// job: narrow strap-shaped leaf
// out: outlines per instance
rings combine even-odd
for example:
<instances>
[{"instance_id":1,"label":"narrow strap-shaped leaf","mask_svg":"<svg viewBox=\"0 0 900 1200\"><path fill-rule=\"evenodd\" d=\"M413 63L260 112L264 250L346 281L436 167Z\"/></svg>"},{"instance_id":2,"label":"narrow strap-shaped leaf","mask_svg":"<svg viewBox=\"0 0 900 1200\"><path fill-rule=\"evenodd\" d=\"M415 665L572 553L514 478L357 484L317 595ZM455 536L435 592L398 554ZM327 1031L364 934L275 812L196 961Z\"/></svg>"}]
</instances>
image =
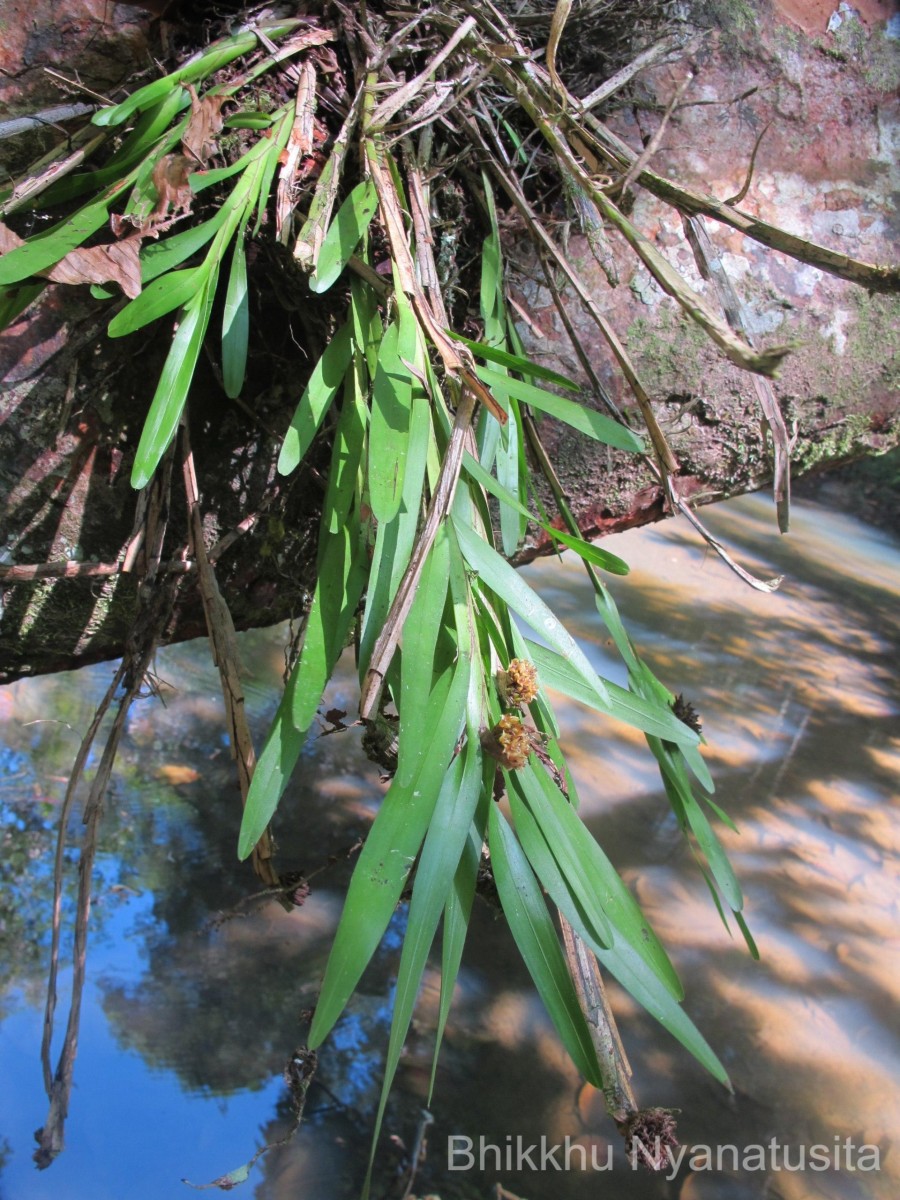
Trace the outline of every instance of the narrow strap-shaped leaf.
<instances>
[{"instance_id":1,"label":"narrow strap-shaped leaf","mask_svg":"<svg viewBox=\"0 0 900 1200\"><path fill-rule=\"evenodd\" d=\"M249 319L248 286L245 247L241 229L239 230L235 242L223 313L222 346L222 367L223 385L227 396L233 399L239 395L243 386L247 359L249 335Z\"/></svg>"},{"instance_id":2,"label":"narrow strap-shaped leaf","mask_svg":"<svg viewBox=\"0 0 900 1200\"><path fill-rule=\"evenodd\" d=\"M573 391L579 391L579 384L551 369L524 357L495 346L472 340L448 329L449 337L468 346L475 356L525 375L544 380Z\"/></svg>"},{"instance_id":3,"label":"narrow strap-shaped leaf","mask_svg":"<svg viewBox=\"0 0 900 1200\"><path fill-rule=\"evenodd\" d=\"M493 805L490 810L489 839L494 876L504 913L522 957L564 1046L583 1077L595 1087L602 1088L602 1078L594 1047L552 922L531 867L508 824L497 806Z\"/></svg>"},{"instance_id":4,"label":"narrow strap-shaped leaf","mask_svg":"<svg viewBox=\"0 0 900 1200\"><path fill-rule=\"evenodd\" d=\"M65 203L82 194L93 192L118 180L133 167L153 156L162 147L156 146L181 108L189 103L189 96L180 89L173 89L156 104L145 111L119 148L102 167L67 177L50 186L43 196L43 204L52 207ZM171 138L165 138L166 144L171 145Z\"/></svg>"},{"instance_id":5,"label":"narrow strap-shaped leaf","mask_svg":"<svg viewBox=\"0 0 900 1200\"><path fill-rule=\"evenodd\" d=\"M122 308L110 322L107 328L108 335L113 338L128 335L182 306L187 305L209 279L209 269L204 265L171 272L156 279L146 287L131 301Z\"/></svg>"},{"instance_id":6,"label":"narrow strap-shaped leaf","mask_svg":"<svg viewBox=\"0 0 900 1200\"><path fill-rule=\"evenodd\" d=\"M681 751L685 762L690 769L701 786L709 793L714 793L715 785L707 764L700 753L699 746L682 744ZM725 823L730 823L727 817Z\"/></svg>"},{"instance_id":7,"label":"narrow strap-shaped leaf","mask_svg":"<svg viewBox=\"0 0 900 1200\"><path fill-rule=\"evenodd\" d=\"M399 353L400 325L393 322L383 336L373 385L369 439L368 476L371 507L378 521L391 521L400 507L409 440L409 430L412 400L412 378Z\"/></svg>"},{"instance_id":8,"label":"narrow strap-shaped leaf","mask_svg":"<svg viewBox=\"0 0 900 1200\"><path fill-rule=\"evenodd\" d=\"M148 285L152 280L173 270L209 242L224 222L227 215L227 208L223 205L218 208L214 216L208 220L159 242L154 242L143 247L141 253L141 268L143 285Z\"/></svg>"},{"instance_id":9,"label":"narrow strap-shaped leaf","mask_svg":"<svg viewBox=\"0 0 900 1200\"><path fill-rule=\"evenodd\" d=\"M676 999L683 998L683 988L670 960L630 892L595 839L590 833L573 807L543 769L533 761L520 772L510 773L511 786L522 795L583 911L590 914L599 906L605 919L634 949ZM584 890L584 878L593 881L593 894ZM601 938L602 944L609 946L610 938Z\"/></svg>"},{"instance_id":10,"label":"narrow strap-shaped leaf","mask_svg":"<svg viewBox=\"0 0 900 1200\"><path fill-rule=\"evenodd\" d=\"M79 246L106 223L109 206L117 194L131 181L127 176L119 188L111 188L101 199L90 204L56 224L53 228L26 241L0 256L0 285L14 284L53 266L72 250Z\"/></svg>"},{"instance_id":11,"label":"narrow strap-shaped leaf","mask_svg":"<svg viewBox=\"0 0 900 1200\"><path fill-rule=\"evenodd\" d=\"M137 111L143 111L163 98L173 88L183 83L198 82L219 70L235 59L255 49L259 43L255 32L249 31L220 38L178 70L169 75L151 82L138 89L119 104L103 108L93 115L92 124L99 126L113 126L122 124ZM264 29L269 39L276 40L284 36L300 24L296 19L265 24Z\"/></svg>"},{"instance_id":12,"label":"narrow strap-shaped leaf","mask_svg":"<svg viewBox=\"0 0 900 1200\"><path fill-rule=\"evenodd\" d=\"M592 668L584 653L548 607L536 594L519 574L497 552L475 533L453 518L459 544L467 561L487 586L560 653L565 660L576 670L590 689L597 692L601 703L608 704L608 692L603 682Z\"/></svg>"},{"instance_id":13,"label":"narrow strap-shaped leaf","mask_svg":"<svg viewBox=\"0 0 900 1200\"><path fill-rule=\"evenodd\" d=\"M691 745L697 741L697 735L666 707L619 686L607 679L603 680L608 696L608 703L599 703L595 691L586 686L581 676L556 652L529 639L525 639L526 655L536 666L541 684L567 695L580 702L645 732L685 745Z\"/></svg>"},{"instance_id":14,"label":"narrow strap-shaped leaf","mask_svg":"<svg viewBox=\"0 0 900 1200\"><path fill-rule=\"evenodd\" d=\"M143 488L150 480L175 431L186 401L210 318L218 271L212 271L185 307L180 325L174 337L144 425L132 468L131 483L135 489Z\"/></svg>"},{"instance_id":15,"label":"narrow strap-shaped leaf","mask_svg":"<svg viewBox=\"0 0 900 1200\"><path fill-rule=\"evenodd\" d=\"M517 497L520 490L520 466L523 454L521 435L521 423L516 403L510 400L507 409L507 423L501 430L495 465L497 480L504 494L499 503L501 540L504 554L511 558L515 553L525 533L527 522L527 511L522 504L509 504L505 497Z\"/></svg>"},{"instance_id":16,"label":"narrow strap-shaped leaf","mask_svg":"<svg viewBox=\"0 0 900 1200\"><path fill-rule=\"evenodd\" d=\"M300 755L326 685L343 648L365 581L364 552L356 529L344 528L327 537L300 655L294 667L251 781L239 837L238 854L242 860L250 854L272 817Z\"/></svg>"},{"instance_id":17,"label":"narrow strap-shaped leaf","mask_svg":"<svg viewBox=\"0 0 900 1200\"><path fill-rule=\"evenodd\" d=\"M528 520L538 525L563 546L571 549L585 561L618 575L629 574L629 565L617 556L585 540L566 533L532 514L525 505L496 479L467 451L462 462L467 474L503 503L519 512Z\"/></svg>"},{"instance_id":18,"label":"narrow strap-shaped leaf","mask_svg":"<svg viewBox=\"0 0 900 1200\"><path fill-rule=\"evenodd\" d=\"M367 591L360 641L359 660L360 680L365 678L374 644L383 625L409 562L419 522L419 512L424 479L424 464L427 458L432 426L430 407L425 397L414 397L410 428L408 463L404 478L404 491L400 509L390 522L378 524L369 585Z\"/></svg>"},{"instance_id":19,"label":"narrow strap-shaped leaf","mask_svg":"<svg viewBox=\"0 0 900 1200\"><path fill-rule=\"evenodd\" d=\"M596 844L573 808L560 796L573 820L564 819L554 806L549 805L537 778L544 774L542 766L535 768L530 764L522 770L508 773L508 794L527 803L530 812L556 860L570 890L589 924L594 942L607 947L613 944L612 918L604 911L603 882L593 850ZM513 808L517 831L522 814L520 805ZM528 846L519 836L527 855ZM537 863L531 862L533 866L540 876Z\"/></svg>"},{"instance_id":20,"label":"narrow strap-shaped leaf","mask_svg":"<svg viewBox=\"0 0 900 1200\"><path fill-rule=\"evenodd\" d=\"M355 372L351 371L346 374L341 414L335 430L331 469L329 473L323 512L323 528L329 533L337 533L345 523L358 494L358 475L364 446L368 410L364 396L359 391Z\"/></svg>"},{"instance_id":21,"label":"narrow strap-shaped leaf","mask_svg":"<svg viewBox=\"0 0 900 1200\"><path fill-rule=\"evenodd\" d=\"M557 418L590 438L611 446L638 454L647 453L644 443L627 427L594 410L509 375L503 375L489 368L479 367L477 373L480 379L494 391L509 395Z\"/></svg>"},{"instance_id":22,"label":"narrow strap-shaped leaf","mask_svg":"<svg viewBox=\"0 0 900 1200\"><path fill-rule=\"evenodd\" d=\"M288 474L297 467L305 455L343 379L351 360L352 344L350 324L345 324L332 338L315 367L300 400L284 439L277 465L279 473Z\"/></svg>"},{"instance_id":23,"label":"narrow strap-shaped leaf","mask_svg":"<svg viewBox=\"0 0 900 1200\"><path fill-rule=\"evenodd\" d=\"M387 927L423 839L436 804L461 727L466 693L469 686L469 665L463 661L453 675L449 690L436 687L429 701L429 753L411 782L403 786L395 777L369 833L353 874L344 908L330 954L309 1037L310 1049L319 1046L340 1016Z\"/></svg>"},{"instance_id":24,"label":"narrow strap-shaped leaf","mask_svg":"<svg viewBox=\"0 0 900 1200\"><path fill-rule=\"evenodd\" d=\"M423 566L412 607L405 623L402 638L402 658L399 709L400 717L399 755L397 777L401 782L408 781L419 768L429 749L424 739L427 716L427 699L431 690L436 647L448 593L450 546L446 533L440 529Z\"/></svg>"},{"instance_id":25,"label":"narrow strap-shaped leaf","mask_svg":"<svg viewBox=\"0 0 900 1200\"><path fill-rule=\"evenodd\" d=\"M469 834L445 908L442 931L441 983L428 1097L429 1105L434 1090L439 1054L451 1008L476 890L484 832L473 828Z\"/></svg>"},{"instance_id":26,"label":"narrow strap-shaped leaf","mask_svg":"<svg viewBox=\"0 0 900 1200\"><path fill-rule=\"evenodd\" d=\"M671 750L660 741L651 737L647 742L661 766L667 791L671 800L674 792L680 803L682 812L708 862L715 879L730 907L736 912L743 908L743 898L741 888L727 855L704 812L693 796L685 768L676 751Z\"/></svg>"},{"instance_id":27,"label":"narrow strap-shaped leaf","mask_svg":"<svg viewBox=\"0 0 900 1200\"><path fill-rule=\"evenodd\" d=\"M0 287L0 332L7 328L20 313L24 311L43 290L46 285L43 279L19 285L11 285Z\"/></svg>"},{"instance_id":28,"label":"narrow strap-shaped leaf","mask_svg":"<svg viewBox=\"0 0 900 1200\"><path fill-rule=\"evenodd\" d=\"M470 739L451 765L441 790L418 863L396 985L390 1037L386 1058L384 1079L373 1135L373 1157L386 1104L409 1028L421 980L441 915L452 889L481 791L482 779L481 749L478 741Z\"/></svg>"},{"instance_id":29,"label":"narrow strap-shaped leaf","mask_svg":"<svg viewBox=\"0 0 900 1200\"><path fill-rule=\"evenodd\" d=\"M319 253L315 272L309 279L310 290L318 294L325 292L336 282L362 238L377 208L377 194L372 179L366 179L353 188L339 209L325 236Z\"/></svg>"},{"instance_id":30,"label":"narrow strap-shaped leaf","mask_svg":"<svg viewBox=\"0 0 900 1200\"><path fill-rule=\"evenodd\" d=\"M262 162L256 204L256 218L251 231L251 237L255 238L259 233L265 217L266 208L271 194L273 177L281 161L281 153L287 144L293 124L294 106L283 107L276 116L276 123L266 139L267 148Z\"/></svg>"},{"instance_id":31,"label":"narrow strap-shaped leaf","mask_svg":"<svg viewBox=\"0 0 900 1200\"><path fill-rule=\"evenodd\" d=\"M534 819L520 800L514 795L511 799L517 832L543 886L555 904L599 961L654 1018L686 1047L693 1056L716 1078L730 1088L727 1074L713 1051L677 1000L633 947L623 938L616 936L612 947L604 948L595 940L551 850Z\"/></svg>"}]
</instances>

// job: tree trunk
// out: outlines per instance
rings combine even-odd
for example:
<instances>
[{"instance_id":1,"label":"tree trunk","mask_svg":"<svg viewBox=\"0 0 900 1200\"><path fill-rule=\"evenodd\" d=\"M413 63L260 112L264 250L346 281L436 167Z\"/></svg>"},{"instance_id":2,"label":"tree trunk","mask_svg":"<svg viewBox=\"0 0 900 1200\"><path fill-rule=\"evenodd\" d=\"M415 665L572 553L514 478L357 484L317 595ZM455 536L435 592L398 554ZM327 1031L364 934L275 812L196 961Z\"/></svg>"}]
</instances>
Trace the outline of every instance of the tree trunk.
<instances>
[{"instance_id":1,"label":"tree trunk","mask_svg":"<svg viewBox=\"0 0 900 1200\"><path fill-rule=\"evenodd\" d=\"M0 682L119 656L134 625L143 548L137 541L143 501L128 483L137 437L164 358L168 334L108 340L103 316L85 289L52 285L0 338L0 595ZM853 19L850 33L809 32L782 14L764 28L742 31L730 5L698 5L717 22L694 51L695 82L683 95L651 164L654 171L705 193L726 197L741 190L760 131L764 130L743 210L858 259L884 264L897 257L889 214L895 162L889 151L893 58L883 25ZM250 275L254 314L265 331L242 403L226 400L212 357L195 382L190 404L191 439L199 473L207 543L237 629L301 615L314 576L318 514L328 460L327 427L301 469L285 480L274 471L282 436L328 332L328 311L271 251L261 250ZM700 217L738 292L747 332L797 343L773 389L790 438L794 476L888 449L900 443L896 369L898 308L896 297L878 295L763 247L735 230ZM753 378L724 360L615 239L608 250L619 266L620 283L611 287L585 239L573 233L567 253L630 352L679 465L678 491L697 505L764 487L773 479L773 455ZM592 536L667 516L663 489L641 461L597 445L546 419L541 430L578 520ZM506 231L525 350L584 382L583 401L593 405L592 388L553 307L537 261L522 251L512 227ZM179 597L166 638L175 641L205 633L203 609L189 557L185 499L178 482L160 504L169 517L160 570L182 578ZM638 151L688 70L684 58L645 73L641 101L611 121L620 136ZM632 219L669 259L703 286L682 228L653 194L637 187ZM613 402L626 409L630 401L596 325L567 292L567 306L584 353ZM49 100L21 85L20 110ZM519 559L534 557L546 538L525 546Z\"/></svg>"}]
</instances>

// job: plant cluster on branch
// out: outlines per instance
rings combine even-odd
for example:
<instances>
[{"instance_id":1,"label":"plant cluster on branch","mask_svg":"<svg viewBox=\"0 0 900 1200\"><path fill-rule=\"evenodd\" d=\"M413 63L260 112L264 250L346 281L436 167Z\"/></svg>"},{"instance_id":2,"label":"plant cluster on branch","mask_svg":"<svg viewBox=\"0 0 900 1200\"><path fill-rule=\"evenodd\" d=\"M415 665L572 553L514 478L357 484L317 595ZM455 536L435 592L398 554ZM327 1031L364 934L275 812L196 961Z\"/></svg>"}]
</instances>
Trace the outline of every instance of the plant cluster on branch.
<instances>
[{"instance_id":1,"label":"plant cluster on branch","mask_svg":"<svg viewBox=\"0 0 900 1200\"><path fill-rule=\"evenodd\" d=\"M231 730L246 796L238 854L248 857L265 837L343 649L353 643L359 673L361 718L372 730L390 729L392 779L356 865L310 1031L309 1048L319 1047L339 1019L403 895L409 893L409 919L400 963L379 1124L437 927L443 922L438 1044L445 1027L480 871L488 859L505 919L568 1053L624 1126L636 1109L605 1005L589 1002L604 967L723 1084L725 1069L682 1008L682 984L634 898L582 821L547 689L554 689L644 732L672 807L723 919L731 914L755 954L742 912L742 892L709 818L731 823L714 801L696 713L654 676L628 635L603 574L625 575L626 563L582 539L542 443L538 412L650 464L670 506L698 521L678 492L678 464L626 348L557 242L545 203L548 188L571 205L602 265L610 268L609 237L619 238L729 360L764 379L774 374L787 348L753 346L735 321L681 277L629 218L628 190L645 186L682 215L702 256L706 216L835 274L883 290L897 287L897 269L862 263L809 243L657 174L593 114L597 94L579 98L566 87L561 46L572 3L532 6L518 22L488 0L429 5L331 0L285 19L252 21L93 117L93 123L0 196L1 215L35 214L48 228L24 238L0 224L0 317L6 325L52 281L90 284L99 303L112 304L108 335L121 338L165 319L175 330L134 457L132 485L147 488L169 461L203 348L215 361L226 397L241 398L254 339L250 245L268 242L282 257L281 289L330 298L331 330L284 435L277 471L292 474L327 428L333 448L322 507L316 581L298 655L258 763L236 717ZM616 408L572 333L593 389L593 405L575 382L526 357L506 295L501 229L510 222L534 245L568 330L567 302L585 306L635 398L640 427ZM627 689L602 678L551 610L509 564L530 521L582 558L601 620L627 670ZM763 404L775 438L780 518L787 521L787 441L776 405ZM210 562L200 572L211 629L223 623ZM226 690L240 687L229 640L214 643ZM537 480L556 497L558 521L542 505ZM199 519L197 483L185 469L192 517ZM202 527L195 522L193 545L202 560Z\"/></svg>"}]
</instances>

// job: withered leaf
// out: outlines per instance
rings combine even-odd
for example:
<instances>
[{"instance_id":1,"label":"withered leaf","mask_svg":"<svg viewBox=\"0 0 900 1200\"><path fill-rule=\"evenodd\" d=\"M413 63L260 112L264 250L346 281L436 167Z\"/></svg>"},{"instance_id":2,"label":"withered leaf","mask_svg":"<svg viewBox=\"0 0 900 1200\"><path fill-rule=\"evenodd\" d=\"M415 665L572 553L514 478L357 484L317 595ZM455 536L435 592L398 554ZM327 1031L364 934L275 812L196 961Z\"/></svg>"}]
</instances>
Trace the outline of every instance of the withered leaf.
<instances>
[{"instance_id":1,"label":"withered leaf","mask_svg":"<svg viewBox=\"0 0 900 1200\"><path fill-rule=\"evenodd\" d=\"M140 233L116 243L84 249L74 249L48 272L48 277L55 282L70 284L97 284L111 282L118 284L126 296L132 299L141 293L141 272L139 253L142 238Z\"/></svg>"},{"instance_id":2,"label":"withered leaf","mask_svg":"<svg viewBox=\"0 0 900 1200\"><path fill-rule=\"evenodd\" d=\"M112 283L118 284L126 296L133 300L141 292L141 274L139 256L142 234L137 233L116 243L88 248L77 248L71 251L53 267L38 273L41 277L69 285ZM23 239L0 222L0 253L6 253L24 243Z\"/></svg>"},{"instance_id":3,"label":"withered leaf","mask_svg":"<svg viewBox=\"0 0 900 1200\"><path fill-rule=\"evenodd\" d=\"M223 95L207 95L201 100L193 87L189 85L188 89L191 99L191 115L181 145L186 157L193 160L195 166L204 167L217 148L216 138L223 128L224 120L221 114L221 108L227 97Z\"/></svg>"},{"instance_id":4,"label":"withered leaf","mask_svg":"<svg viewBox=\"0 0 900 1200\"><path fill-rule=\"evenodd\" d=\"M192 203L192 196L189 179L195 164L184 155L170 154L160 158L153 169L151 180L157 193L157 203L149 219L150 224L155 224L166 217L170 207L175 215L188 212Z\"/></svg>"}]
</instances>

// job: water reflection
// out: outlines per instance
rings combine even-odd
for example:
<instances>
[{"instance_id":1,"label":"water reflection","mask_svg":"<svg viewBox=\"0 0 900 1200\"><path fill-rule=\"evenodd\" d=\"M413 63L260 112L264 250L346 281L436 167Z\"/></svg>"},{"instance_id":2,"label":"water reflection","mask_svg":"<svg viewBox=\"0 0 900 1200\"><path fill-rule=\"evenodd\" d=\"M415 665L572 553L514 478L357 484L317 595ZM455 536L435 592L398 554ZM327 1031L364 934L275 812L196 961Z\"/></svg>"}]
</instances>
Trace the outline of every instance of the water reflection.
<instances>
[{"instance_id":1,"label":"water reflection","mask_svg":"<svg viewBox=\"0 0 900 1200\"><path fill-rule=\"evenodd\" d=\"M777 541L767 503L751 498L714 509L709 522L755 571L787 574L782 592L767 598L740 586L678 523L620 536L612 546L634 569L615 589L627 623L661 678L694 701L702 713L718 800L739 824L741 836L721 832L745 889L748 917L764 958L758 965L725 932L673 821L641 737L561 701L561 720L588 822L647 910L686 983L689 1011L724 1060L737 1089L730 1098L613 985L640 1102L679 1108L680 1137L693 1146L826 1145L833 1163L835 1138L881 1146L881 1173L683 1170L672 1183L631 1171L596 1095L578 1086L503 930L488 908L478 905L438 1077L430 1151L415 1188L450 1197L486 1197L495 1181L529 1200L609 1194L628 1200L656 1197L894 1197L900 1179L889 1140L898 1109L896 1012L897 836L893 815L900 748L897 723L898 543L837 514L798 505L791 538ZM304 755L278 828L283 869L320 873L303 908L242 904L255 882L233 859L239 812L214 675L202 645L170 649L158 661L167 705L145 700L132 715L108 810L95 890L89 986L65 1153L46 1173L33 1170L30 1138L44 1111L38 1057L54 818L77 741L110 674L108 666L0 689L5 738L0 791L5 820L0 937L0 1042L7 1085L0 1094L0 1196L167 1200L236 1166L289 1129L292 1116L280 1069L302 1039L352 864L352 847L371 821L382 790L352 731L313 740ZM299 1137L261 1160L243 1190L264 1200L350 1198L364 1171L404 916L400 911L348 1017L325 1048ZM615 1165L603 1174L506 1169L449 1173L445 1140L451 1135L481 1136L502 1148L568 1139ZM409 1147L427 1091L440 976L429 972L385 1128ZM244 634L248 705L257 739L272 715L282 666L281 633ZM596 639L592 599L573 562L537 564L528 569L574 631ZM327 699L330 706L352 708L353 682L348 664ZM599 670L624 682L603 638L586 648ZM378 1188L386 1193L403 1152L387 1150Z\"/></svg>"}]
</instances>

